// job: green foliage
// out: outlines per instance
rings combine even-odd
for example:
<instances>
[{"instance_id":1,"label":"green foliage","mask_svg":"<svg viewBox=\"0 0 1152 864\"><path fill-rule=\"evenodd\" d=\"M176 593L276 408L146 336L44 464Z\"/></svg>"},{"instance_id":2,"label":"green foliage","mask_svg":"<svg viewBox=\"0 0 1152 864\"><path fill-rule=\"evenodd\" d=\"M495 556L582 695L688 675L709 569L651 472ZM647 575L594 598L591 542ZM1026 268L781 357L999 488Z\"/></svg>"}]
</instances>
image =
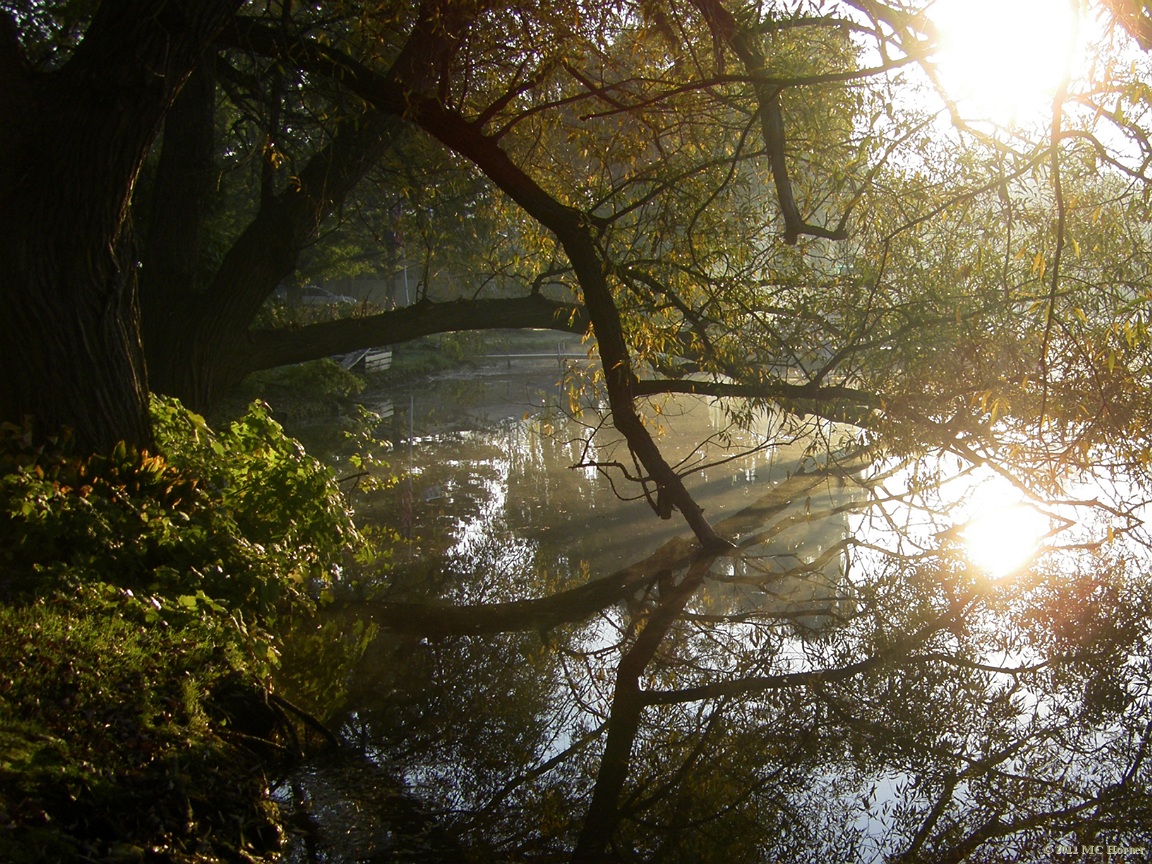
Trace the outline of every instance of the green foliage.
<instances>
[{"instance_id":1,"label":"green foliage","mask_svg":"<svg viewBox=\"0 0 1152 864\"><path fill-rule=\"evenodd\" d=\"M282 629L307 630L302 620L348 559L364 556L363 545L332 474L285 434L260 403L219 433L174 400L155 399L151 409L162 456L119 449L107 457L74 458L66 437L36 447L23 429L3 428L0 485L0 624L0 815L9 830L0 832L0 860L88 860L142 854L150 843L169 855L191 854L210 835L208 846L257 855L276 848L279 839L258 758L243 745L274 734L263 692L279 660ZM323 671L338 688L341 666L329 664ZM351 662L347 650L325 661Z\"/></svg>"},{"instance_id":2,"label":"green foliage","mask_svg":"<svg viewBox=\"0 0 1152 864\"><path fill-rule=\"evenodd\" d=\"M316 361L285 367L266 373L269 385L310 393L329 398L334 397L348 397L361 393L365 387L364 379L345 369L332 359L325 358Z\"/></svg>"},{"instance_id":3,"label":"green foliage","mask_svg":"<svg viewBox=\"0 0 1152 864\"><path fill-rule=\"evenodd\" d=\"M50 0L46 2L27 3L22 0L3 0L0 4L0 13L11 16L20 29L22 51L29 65L40 70L58 68L74 50L88 18L92 15L97 4L92 0Z\"/></svg>"},{"instance_id":4,"label":"green foliage","mask_svg":"<svg viewBox=\"0 0 1152 864\"><path fill-rule=\"evenodd\" d=\"M304 587L317 580L324 582L334 575L341 558L361 542L350 512L331 472L313 458L270 417L268 406L254 402L246 415L215 434L200 416L184 410L175 400L155 399L153 415L157 440L175 466L198 474L218 498L218 509L235 522L237 535L258 546L261 560L273 563L289 584Z\"/></svg>"},{"instance_id":5,"label":"green foliage","mask_svg":"<svg viewBox=\"0 0 1152 864\"><path fill-rule=\"evenodd\" d=\"M462 362L472 358L483 350L490 340L487 334L479 333L462 332L447 334L439 340L439 351L455 362Z\"/></svg>"},{"instance_id":6,"label":"green foliage","mask_svg":"<svg viewBox=\"0 0 1152 864\"><path fill-rule=\"evenodd\" d=\"M290 694L294 703L317 717L327 718L346 706L348 700L349 676L334 674L334 670L350 670L376 638L379 628L363 620L336 620L318 621L314 617L294 619L282 633L281 662L276 675L277 687Z\"/></svg>"},{"instance_id":7,"label":"green foliage","mask_svg":"<svg viewBox=\"0 0 1152 864\"><path fill-rule=\"evenodd\" d=\"M7 593L32 591L36 593L103 582L132 591L138 602L164 615L246 608L268 618L284 605L307 603L307 591L331 578L342 556L360 540L334 479L274 422L261 404L219 434L174 401L157 399L152 408L158 442L168 457L129 453L122 448L111 456L75 460L61 454L19 452L8 457L21 465L0 479L0 562ZM8 445L19 446L19 438L9 437Z\"/></svg>"},{"instance_id":8,"label":"green foliage","mask_svg":"<svg viewBox=\"0 0 1152 864\"><path fill-rule=\"evenodd\" d=\"M21 607L0 607L0 797L0 806L11 821L11 830L0 832L0 860L44 860L46 843L51 860L74 860L111 851L130 837L146 837L158 826L182 825L189 816L193 832L207 822L222 824L225 806L246 820L254 818L253 803L258 798L249 778L229 772L229 761L250 771L252 762L221 739L211 720L208 692L244 665L226 621L188 621L183 626L143 627L129 615L117 614L124 597L103 587L65 598L42 599ZM220 787L214 806L195 787L205 773L231 782Z\"/></svg>"}]
</instances>

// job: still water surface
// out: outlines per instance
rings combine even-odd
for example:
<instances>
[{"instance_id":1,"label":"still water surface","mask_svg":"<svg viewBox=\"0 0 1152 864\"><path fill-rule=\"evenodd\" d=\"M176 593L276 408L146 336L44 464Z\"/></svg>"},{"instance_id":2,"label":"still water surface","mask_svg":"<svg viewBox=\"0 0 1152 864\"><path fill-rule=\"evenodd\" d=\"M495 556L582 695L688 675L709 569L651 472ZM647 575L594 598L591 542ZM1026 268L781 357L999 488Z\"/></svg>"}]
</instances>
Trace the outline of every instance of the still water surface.
<instances>
[{"instance_id":1,"label":"still water surface","mask_svg":"<svg viewBox=\"0 0 1152 864\"><path fill-rule=\"evenodd\" d=\"M369 647L351 680L339 725L361 748L309 765L280 788L281 801L302 800L319 832L294 847L289 860L366 861L418 842L439 850L424 860L454 860L450 835L428 836L422 826L450 823L456 836L519 838L518 813L548 813L551 799L584 802L596 771L616 666L645 612L633 599L564 632L435 641L384 634ZM390 599L468 604L545 596L640 562L687 529L677 515L660 521L630 476L638 471L594 399L573 413L561 368L552 360L497 362L379 398L370 406L385 417L375 434L390 444L387 458L399 481L387 491L355 496L361 522L389 527L400 537L390 568L377 587ZM904 576L879 584L885 554L909 562L962 539L955 520L972 514L915 489L941 486L901 466L852 463L844 471L825 471L830 462L844 464L857 443L846 431L824 423L794 426L768 412L737 429L723 405L704 399L680 398L653 403L648 418L659 443L713 523L726 525L742 554L717 560L688 608L675 651L693 663L685 674L707 680L762 670L792 674L828 665L821 633L848 619L863 595L878 611L906 594ZM809 774L796 794L805 813L849 825L877 861L885 854L886 808L900 770L877 774L868 802L841 791L842 773ZM553 851L569 846L581 813L572 812L546 835ZM868 627L859 619L843 637L844 650L867 645ZM971 477L943 483L953 498L973 497ZM1005 655L984 661L1019 663L1024 655ZM692 730L694 721L674 713L672 721ZM523 780L541 765L540 783ZM948 472L943 464L915 469ZM883 614L901 617L898 604Z\"/></svg>"},{"instance_id":2,"label":"still water surface","mask_svg":"<svg viewBox=\"0 0 1152 864\"><path fill-rule=\"evenodd\" d=\"M481 602L532 595L531 577L541 571L581 578L602 576L637 562L673 538L688 536L679 515L665 521L656 517L639 484L629 479L639 473L619 435L604 421L602 408L587 403L573 416L557 363L519 360L512 367L502 363L438 381L372 406L390 416L379 431L392 442L391 466L403 475L398 490L376 510L366 503L361 517L387 523L404 537L396 565L400 569L442 568L461 574L489 571L499 580L465 580L450 598L455 602ZM721 404L695 396L653 402L647 419L667 458L685 474L686 484L713 524L736 514L798 471L814 471L827 461L827 450L846 451L853 443L847 433L827 425L787 428L778 417L762 414L746 429L737 429ZM853 504L867 498L863 485L846 478L820 479L802 485L796 501L778 512L770 542L758 554L783 571L814 562L845 537Z\"/></svg>"},{"instance_id":3,"label":"still water surface","mask_svg":"<svg viewBox=\"0 0 1152 864\"><path fill-rule=\"evenodd\" d=\"M659 520L633 480L638 468L594 400L572 411L562 369L552 360L496 362L367 402L384 420L374 434L391 444L386 458L400 481L387 492L355 497L361 522L387 526L401 538L388 575L385 597L480 604L545 595L640 562L674 538L690 536L680 517ZM525 642L518 637L460 643L458 668L448 649L384 638L375 643L358 669L341 723L372 758L342 756L307 766L279 791L282 803L304 799L325 840L296 843L293 860L358 861L407 842L397 839L417 800L449 802L462 812L478 807L517 772L517 750L524 765L561 753L594 727L628 617L623 609L607 611L579 631L571 645L586 656L575 673L564 664L521 663ZM869 495L859 472L831 477L821 472L829 450L847 451L853 440L830 425L789 428L777 416L761 415L745 429L736 428L722 406L705 398L683 397L653 403L647 418L667 458L685 474L687 485L714 524L736 516L774 490L788 488L770 504L770 519L728 523L743 555L718 561L690 609L701 616L770 611L789 616L800 633L818 632L842 600L851 558L845 540L857 529ZM572 697L572 674L603 679L584 705ZM485 703L486 694L496 694L513 716L524 716L525 731L498 731L509 720L503 709Z\"/></svg>"}]
</instances>

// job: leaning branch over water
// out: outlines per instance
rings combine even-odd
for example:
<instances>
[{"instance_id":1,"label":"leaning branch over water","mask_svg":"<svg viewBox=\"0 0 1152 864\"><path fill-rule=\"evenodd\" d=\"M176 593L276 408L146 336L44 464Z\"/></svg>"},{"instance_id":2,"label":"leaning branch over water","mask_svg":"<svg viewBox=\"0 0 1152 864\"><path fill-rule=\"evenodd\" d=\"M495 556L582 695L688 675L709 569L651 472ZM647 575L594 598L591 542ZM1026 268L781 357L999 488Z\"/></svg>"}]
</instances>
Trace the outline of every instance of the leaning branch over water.
<instances>
[{"instance_id":1,"label":"leaning branch over water","mask_svg":"<svg viewBox=\"0 0 1152 864\"><path fill-rule=\"evenodd\" d=\"M475 331L489 329L549 329L583 335L590 324L584 308L571 302L553 301L537 294L519 298L438 302L423 301L407 307L374 315L324 322L293 329L259 330L250 332L243 360L247 371L255 371L324 357L356 350L409 341L424 336L463 330Z\"/></svg>"}]
</instances>

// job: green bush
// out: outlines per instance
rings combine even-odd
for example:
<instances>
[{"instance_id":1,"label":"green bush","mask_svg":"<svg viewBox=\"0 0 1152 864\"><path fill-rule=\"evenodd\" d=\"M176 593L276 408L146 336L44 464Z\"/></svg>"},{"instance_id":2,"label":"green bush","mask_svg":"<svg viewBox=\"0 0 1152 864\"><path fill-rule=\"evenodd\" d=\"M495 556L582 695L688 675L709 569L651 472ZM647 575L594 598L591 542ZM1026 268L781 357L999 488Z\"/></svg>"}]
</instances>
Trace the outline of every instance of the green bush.
<instances>
[{"instance_id":1,"label":"green bush","mask_svg":"<svg viewBox=\"0 0 1152 864\"><path fill-rule=\"evenodd\" d=\"M215 831L218 845L239 849L245 843L236 831L221 837L233 815L242 818L251 837L274 838L276 829L254 779L255 759L235 742L213 714L210 693L249 665L222 621L201 620L181 626L146 626L116 613L116 597L99 589L0 609L0 817L8 823L0 831L0 861L84 860L112 857L125 847L165 846L171 852L200 845L195 835Z\"/></svg>"},{"instance_id":2,"label":"green bush","mask_svg":"<svg viewBox=\"0 0 1152 864\"><path fill-rule=\"evenodd\" d=\"M35 445L27 431L7 426L0 434L0 861L141 859L149 848L176 860L214 860L215 853L256 857L275 848L278 834L259 759L278 751L276 742L257 754L252 741L268 732L257 723L255 733L243 723L269 708L266 689L281 648L277 632L299 621L364 545L333 476L275 424L261 403L219 433L173 400L156 399L151 410L161 456L119 449L106 457L75 458L66 437Z\"/></svg>"},{"instance_id":3,"label":"green bush","mask_svg":"<svg viewBox=\"0 0 1152 864\"><path fill-rule=\"evenodd\" d=\"M219 611L243 610L267 620L286 607L303 605L339 571L341 560L361 542L350 513L331 474L282 431L260 403L218 435L201 418L168 399L152 403L156 438L166 457L129 453L120 447L112 456L75 460L59 453L19 449L20 438L9 431L7 461L15 469L0 477L0 590L9 597L102 583L130 590L138 603L157 612L182 613L204 604Z\"/></svg>"}]
</instances>

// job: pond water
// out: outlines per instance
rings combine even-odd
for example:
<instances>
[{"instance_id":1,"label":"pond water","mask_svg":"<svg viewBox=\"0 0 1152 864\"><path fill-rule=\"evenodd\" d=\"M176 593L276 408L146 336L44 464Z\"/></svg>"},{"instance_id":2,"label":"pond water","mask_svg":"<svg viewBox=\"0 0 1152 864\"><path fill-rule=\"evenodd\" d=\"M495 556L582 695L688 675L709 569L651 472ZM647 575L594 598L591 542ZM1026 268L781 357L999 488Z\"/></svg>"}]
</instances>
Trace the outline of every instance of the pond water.
<instances>
[{"instance_id":1,"label":"pond water","mask_svg":"<svg viewBox=\"0 0 1152 864\"><path fill-rule=\"evenodd\" d=\"M660 856L688 810L716 849L732 831L740 848L759 843L769 858L792 850L778 829L790 819L826 829L810 860L880 861L920 835L906 824L923 813L924 837L945 811L930 761L955 752L950 772L1034 745L1044 750L1032 767L1013 754L1009 772L1033 772L1050 785L1084 757L1057 758L1067 704L1046 679L1029 680L1019 671L1043 651L1022 637L1012 604L1064 604L1061 592L978 574L965 562L961 524L973 511L917 489L938 489L943 463L913 468L858 461L854 436L825 422L798 425L766 412L735 428L726 406L694 397L652 402L645 419L709 518L740 545L738 554L714 559L643 668L642 687L664 694L641 713L622 799L623 832L639 860ZM463 860L462 841L479 860L567 860L601 773L607 731L621 710L612 684L645 630L691 575L691 556L668 553L689 533L677 514L661 521L632 477L638 471L595 398L571 404L566 377L581 371L552 359L496 361L368 401L384 419L376 430L396 481L390 488L352 496L361 522L388 528L397 538L392 560L361 589L376 600L465 605L545 597L631 567L645 576L637 590L589 617L546 630L432 639L383 630L367 644L348 681L336 723L350 747L307 764L278 789L279 799L311 826L290 846L289 861ZM920 631L935 653L838 694L808 683L776 691L777 684L831 666L864 668ZM948 787L956 812L1007 806L979 784L999 782L991 769ZM967 474L942 484L950 497L1021 508L1017 498ZM718 681L757 682L745 698L739 689L707 691ZM344 621L335 632L349 644L365 633ZM1094 733L1116 750L1116 725Z\"/></svg>"},{"instance_id":2,"label":"pond water","mask_svg":"<svg viewBox=\"0 0 1152 864\"><path fill-rule=\"evenodd\" d=\"M400 538L384 582L384 597L475 605L543 595L639 564L675 539L691 537L679 514L660 520L633 477L639 472L595 399L572 405L567 380L585 365L519 358L495 361L422 383L420 387L364 400L383 420L373 434L390 445L385 457L399 481L387 491L353 496L361 523L389 527ZM868 495L859 470L825 474L829 451L849 450L852 438L826 424L791 428L767 413L738 429L720 404L703 398L680 397L651 403L647 419L669 461L685 474L686 484L713 523L725 522L732 539L744 542L741 556L719 560L692 605L698 616L765 612L789 617L801 634L818 632L842 601L850 556L844 544ZM483 788L516 766L462 767L452 755L466 737L473 757L490 733L461 723L451 735L421 702L429 694L389 673L399 652L416 665L447 662L436 647L384 637L374 645L355 676L342 724L374 756L366 761L341 757L310 765L289 783L329 835L321 853L306 843L294 848L295 860L359 860L367 851L393 848L400 788L452 799L462 788ZM552 753L568 748L589 717L556 693L555 669L535 668L526 679L495 686L511 697L533 688L545 699L532 724L550 729ZM628 626L624 609L608 611L574 636L577 650L612 649ZM516 667L523 640L516 636L492 640L487 671ZM459 700L477 697L442 668L430 673ZM732 521L774 491L766 516ZM391 802L374 816L366 800ZM293 797L286 786L280 793L285 804ZM386 685L393 699L379 699Z\"/></svg>"},{"instance_id":3,"label":"pond water","mask_svg":"<svg viewBox=\"0 0 1152 864\"><path fill-rule=\"evenodd\" d=\"M640 473L622 440L605 419L605 406L586 401L573 411L563 371L553 360L513 360L468 370L371 406L388 417L377 433L393 442L389 462L402 479L390 495L359 501L363 521L387 524L402 536L392 581L404 584L406 573L439 571L446 576L442 598L457 603L491 602L539 595L542 575L552 586L609 574L640 562L673 539L691 536L678 514L659 520L639 483L631 479ZM828 589L839 580L849 559L840 546L849 532L852 513L869 498L859 473L821 475L829 450L843 454L855 444L848 432L823 424L788 427L780 417L765 413L739 429L720 403L704 398L683 396L651 402L646 419L669 461L684 474L686 485L713 523L733 518L793 475L813 475L789 488L767 524L756 520L731 536L737 542L754 532L764 539L743 550L744 558L773 573L806 570ZM797 591L796 579L775 585L778 591ZM730 577L739 568L727 562Z\"/></svg>"}]
</instances>

